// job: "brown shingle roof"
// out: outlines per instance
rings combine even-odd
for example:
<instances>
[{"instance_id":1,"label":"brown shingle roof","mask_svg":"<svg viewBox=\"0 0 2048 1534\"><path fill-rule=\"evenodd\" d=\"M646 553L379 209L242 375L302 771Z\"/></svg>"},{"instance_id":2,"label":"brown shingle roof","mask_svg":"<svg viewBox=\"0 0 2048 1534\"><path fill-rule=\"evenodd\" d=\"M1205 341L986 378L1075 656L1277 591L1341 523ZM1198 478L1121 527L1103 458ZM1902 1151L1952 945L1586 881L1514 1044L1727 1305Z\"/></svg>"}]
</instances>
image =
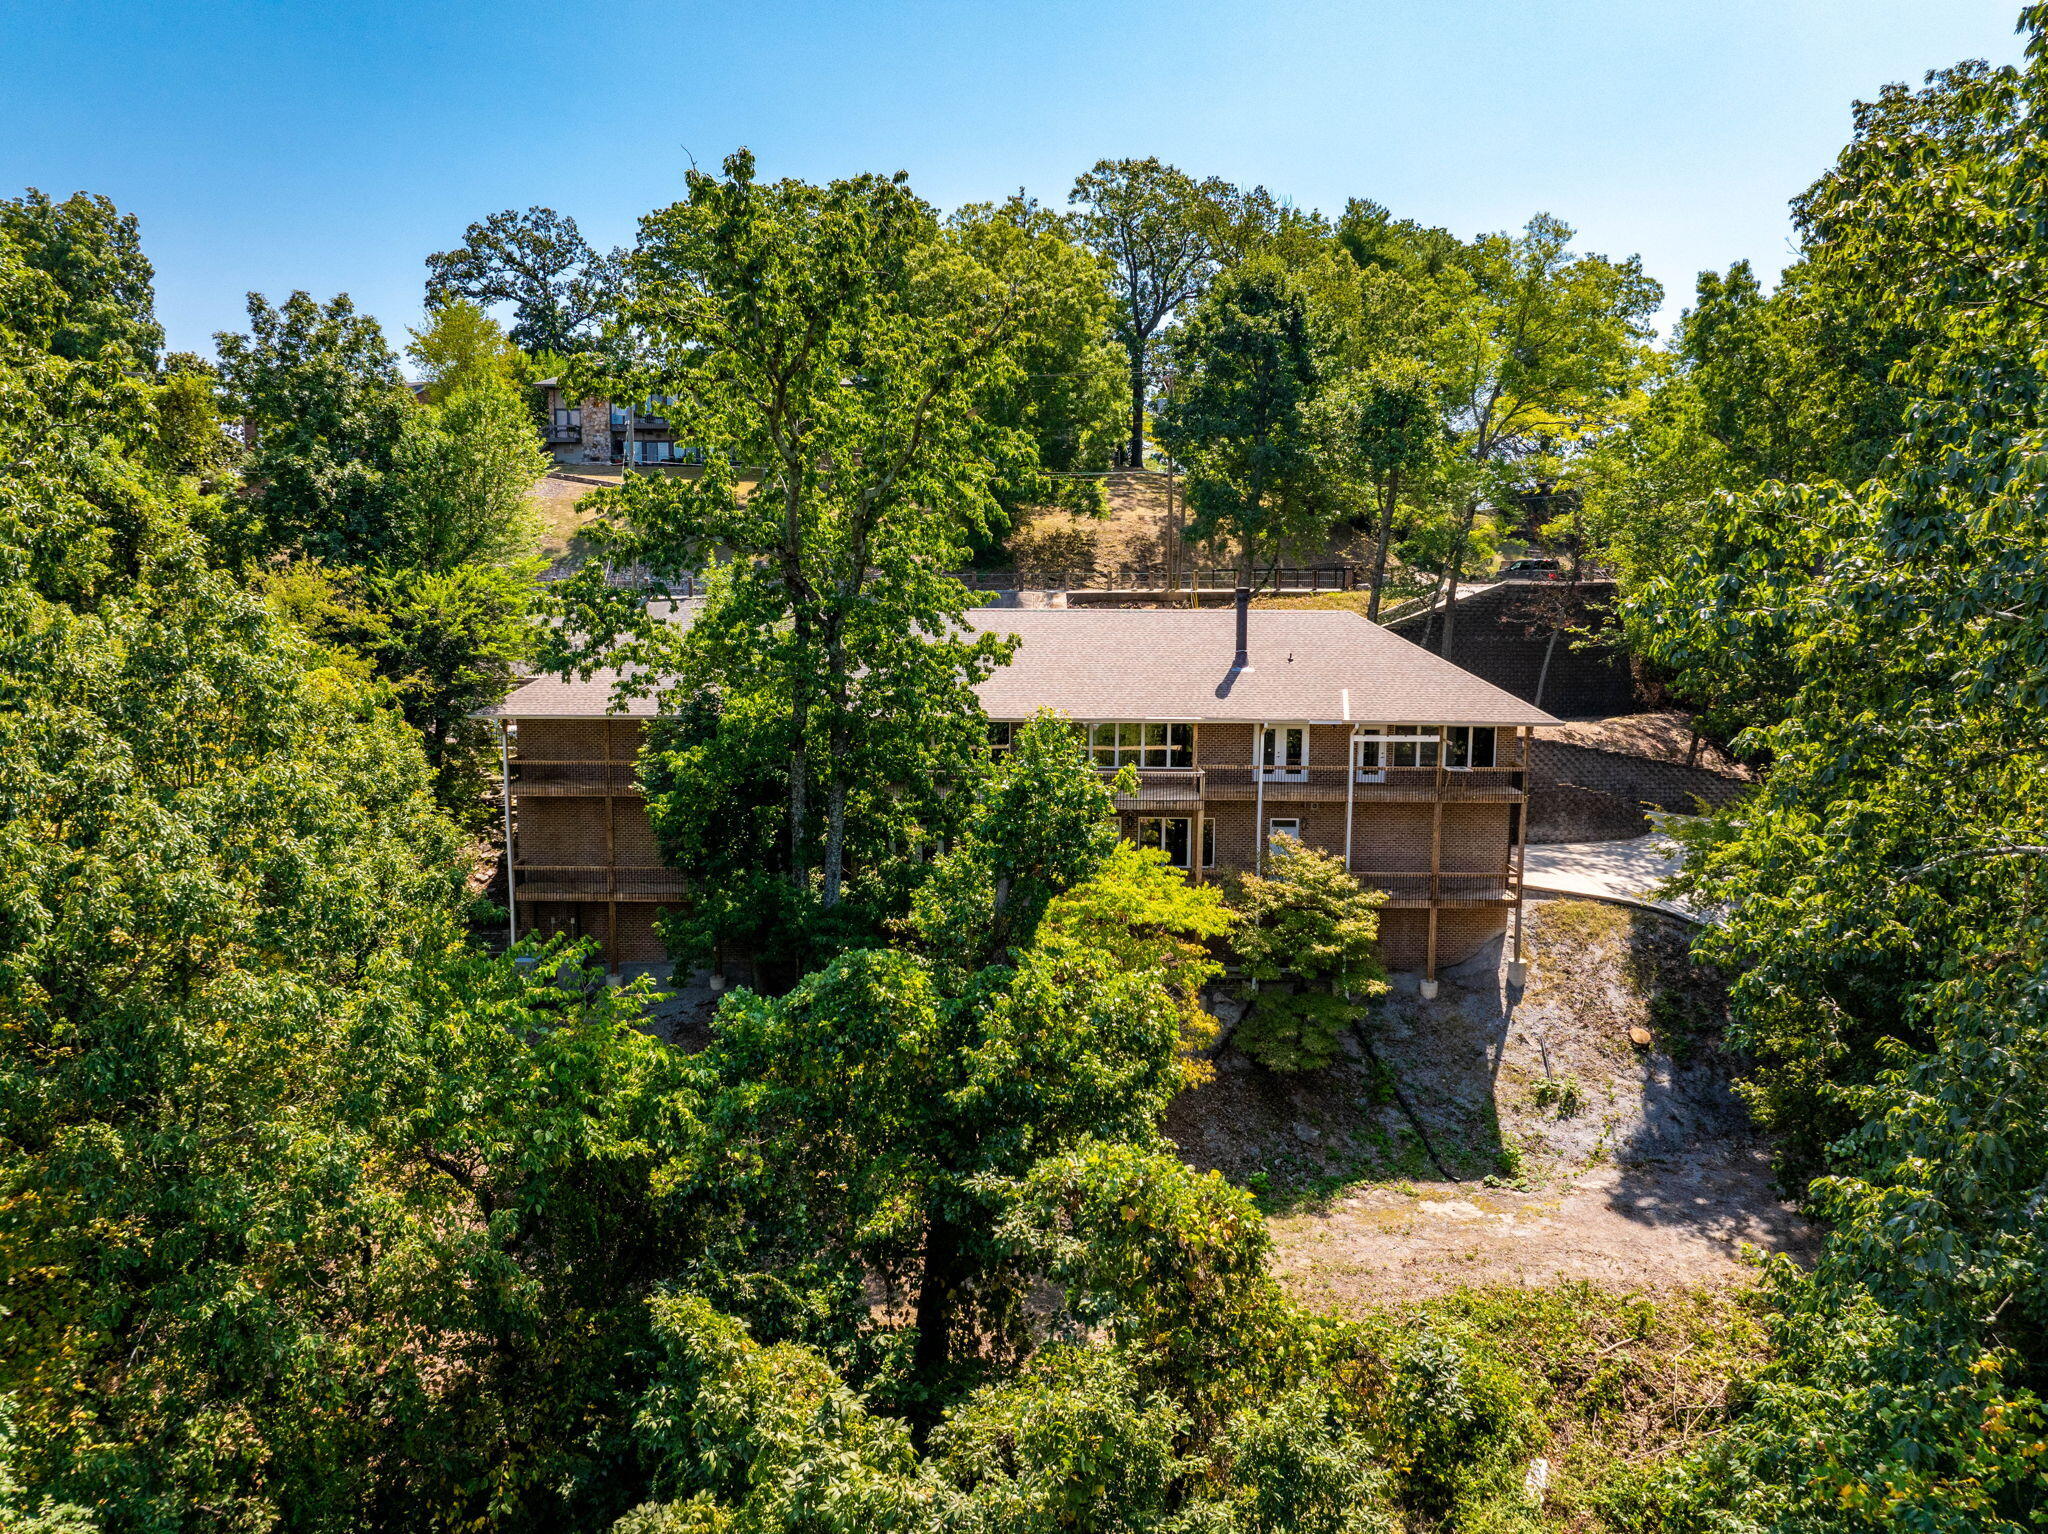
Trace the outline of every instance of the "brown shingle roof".
<instances>
[{"instance_id":1,"label":"brown shingle roof","mask_svg":"<svg viewBox=\"0 0 2048 1534\"><path fill-rule=\"evenodd\" d=\"M1080 720L1340 721L1529 725L1554 723L1553 717L1430 652L1344 610L1252 610L1248 616L1249 670L1233 673L1236 614L1229 609L977 609L967 616L978 630L1020 635L1017 657L977 689L991 718L1020 719L1045 706Z\"/></svg>"},{"instance_id":2,"label":"brown shingle roof","mask_svg":"<svg viewBox=\"0 0 2048 1534\"><path fill-rule=\"evenodd\" d=\"M1227 609L976 609L966 616L977 631L1020 635L1017 655L976 689L990 718L1023 719L1046 707L1080 720L1388 722L1548 726L1554 717L1349 611L1255 610L1249 614L1249 670L1234 673L1235 614ZM494 715L533 718L599 717L607 713L614 675L604 671L583 682L543 675L521 686ZM653 701L638 698L620 712L626 717L652 717Z\"/></svg>"}]
</instances>

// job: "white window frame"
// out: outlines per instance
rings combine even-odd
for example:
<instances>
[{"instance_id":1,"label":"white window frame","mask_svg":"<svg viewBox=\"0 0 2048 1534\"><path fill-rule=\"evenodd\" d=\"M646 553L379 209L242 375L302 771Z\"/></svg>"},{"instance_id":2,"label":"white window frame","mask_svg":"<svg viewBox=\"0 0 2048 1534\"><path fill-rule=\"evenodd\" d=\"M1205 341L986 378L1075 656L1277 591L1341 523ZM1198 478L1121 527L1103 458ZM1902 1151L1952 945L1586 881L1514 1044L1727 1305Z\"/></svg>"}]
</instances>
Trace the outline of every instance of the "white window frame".
<instances>
[{"instance_id":1,"label":"white window frame","mask_svg":"<svg viewBox=\"0 0 2048 1534\"><path fill-rule=\"evenodd\" d=\"M1190 871L1196 866L1194 861L1200 852L1194 822L1196 817L1188 816L1136 816L1136 843L1140 846L1152 846L1167 854L1169 866ZM1166 828L1169 823L1179 823L1182 827L1184 861L1176 861L1168 844ZM1146 841L1147 826L1156 826L1155 840Z\"/></svg>"},{"instance_id":2,"label":"white window frame","mask_svg":"<svg viewBox=\"0 0 2048 1534\"><path fill-rule=\"evenodd\" d=\"M1302 841L1301 821L1299 817L1271 817L1267 823L1267 841L1269 845L1274 838L1284 836L1288 837L1298 843ZM1282 826L1292 826L1292 831L1281 830Z\"/></svg>"},{"instance_id":3,"label":"white window frame","mask_svg":"<svg viewBox=\"0 0 2048 1534\"><path fill-rule=\"evenodd\" d=\"M1447 770L1459 771L1494 769L1498 762L1497 729L1489 726L1454 725L1442 727L1444 764ZM1483 738L1485 745L1483 754L1488 758L1482 762L1475 760L1475 748ZM1452 758L1462 750L1463 762Z\"/></svg>"},{"instance_id":4,"label":"white window frame","mask_svg":"<svg viewBox=\"0 0 2048 1534\"><path fill-rule=\"evenodd\" d=\"M1190 770L1194 765L1194 733L1192 724L1176 721L1096 721L1088 726L1087 746L1092 760L1098 768L1111 769L1125 765L1143 768ZM1182 760L1174 760L1177 752Z\"/></svg>"},{"instance_id":5,"label":"white window frame","mask_svg":"<svg viewBox=\"0 0 2048 1534\"><path fill-rule=\"evenodd\" d=\"M1380 783L1385 781L1384 735L1378 727L1362 727L1354 730L1350 740L1351 762L1354 781L1361 783ZM1369 749L1372 760L1369 764L1365 759Z\"/></svg>"},{"instance_id":6,"label":"white window frame","mask_svg":"<svg viewBox=\"0 0 2048 1534\"><path fill-rule=\"evenodd\" d=\"M1311 758L1311 729L1306 723L1298 724L1268 724L1263 726L1259 742L1259 772L1267 782L1306 782ZM1298 741L1290 742L1288 736L1298 734ZM1298 747L1298 752L1289 750L1290 744Z\"/></svg>"},{"instance_id":7,"label":"white window frame","mask_svg":"<svg viewBox=\"0 0 2048 1534\"><path fill-rule=\"evenodd\" d=\"M1389 767L1399 770L1434 770L1442 752L1441 728L1433 725L1418 725L1402 723L1355 727L1353 734L1352 759L1355 782L1382 782ZM1360 741L1377 741L1378 768L1367 768L1361 765Z\"/></svg>"}]
</instances>

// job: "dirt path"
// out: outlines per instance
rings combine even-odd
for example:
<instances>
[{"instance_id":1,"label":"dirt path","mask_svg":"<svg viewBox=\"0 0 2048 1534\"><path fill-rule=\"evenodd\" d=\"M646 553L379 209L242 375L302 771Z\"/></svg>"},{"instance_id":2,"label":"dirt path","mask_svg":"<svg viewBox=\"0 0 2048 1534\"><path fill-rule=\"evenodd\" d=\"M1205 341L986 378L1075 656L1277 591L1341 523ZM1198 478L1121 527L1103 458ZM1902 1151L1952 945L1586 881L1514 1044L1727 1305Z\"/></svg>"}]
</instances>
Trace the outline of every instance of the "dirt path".
<instances>
[{"instance_id":1,"label":"dirt path","mask_svg":"<svg viewBox=\"0 0 2048 1534\"><path fill-rule=\"evenodd\" d=\"M1424 1002L1410 980L1398 984L1368 1025L1383 1072L1358 1048L1330 1070L1282 1077L1226 1050L1213 1081L1176 1102L1166 1127L1191 1162L1218 1168L1262 1193L1272 1214L1277 1268L1304 1297L1340 1307L1380 1304L1466 1285L1584 1279L1624 1290L1693 1287L1743 1281L1742 1242L1803 1257L1814 1234L1774 1190L1765 1153L1730 1086L1735 1063L1720 1046L1721 991L1686 958L1684 923L1650 911L1562 898L1530 902L1529 982L1519 993L1506 987L1497 954L1446 973L1439 999ZM1456 1182L1443 1179L1394 1098L1396 1083Z\"/></svg>"}]
</instances>

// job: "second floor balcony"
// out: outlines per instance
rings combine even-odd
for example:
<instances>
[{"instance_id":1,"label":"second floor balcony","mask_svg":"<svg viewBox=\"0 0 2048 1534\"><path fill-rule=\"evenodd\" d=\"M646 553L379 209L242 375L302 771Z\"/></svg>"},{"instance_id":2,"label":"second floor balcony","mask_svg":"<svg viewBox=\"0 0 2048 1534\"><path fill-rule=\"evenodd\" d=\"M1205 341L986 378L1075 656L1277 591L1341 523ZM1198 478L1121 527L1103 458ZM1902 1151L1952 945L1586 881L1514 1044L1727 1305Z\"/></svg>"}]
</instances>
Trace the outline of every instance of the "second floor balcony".
<instances>
[{"instance_id":1,"label":"second floor balcony","mask_svg":"<svg viewBox=\"0 0 2048 1534\"><path fill-rule=\"evenodd\" d=\"M523 902L544 900L654 902L679 900L687 888L682 875L673 869L657 867L566 865L521 862L515 865L516 897Z\"/></svg>"},{"instance_id":2,"label":"second floor balcony","mask_svg":"<svg viewBox=\"0 0 2048 1534\"><path fill-rule=\"evenodd\" d=\"M1136 768L1138 787L1136 793L1114 795L1115 807L1121 811L1159 814L1169 811L1191 813L1198 809L1205 797L1205 773L1199 768ZM1113 779L1117 770L1104 768L1100 772L1105 780Z\"/></svg>"},{"instance_id":3,"label":"second floor balcony","mask_svg":"<svg viewBox=\"0 0 2048 1534\"><path fill-rule=\"evenodd\" d=\"M1391 768L1367 770L1336 764L1290 767L1210 766L1200 769L1205 781L1205 798L1216 801L1246 801L1261 798L1268 803L1353 800L1360 803L1455 801L1517 803L1525 797L1514 768L1457 769L1435 768Z\"/></svg>"},{"instance_id":4,"label":"second floor balcony","mask_svg":"<svg viewBox=\"0 0 2048 1534\"><path fill-rule=\"evenodd\" d=\"M642 791L637 778L637 770L633 761L555 761L514 759L511 790L514 797L567 797L640 796Z\"/></svg>"}]
</instances>

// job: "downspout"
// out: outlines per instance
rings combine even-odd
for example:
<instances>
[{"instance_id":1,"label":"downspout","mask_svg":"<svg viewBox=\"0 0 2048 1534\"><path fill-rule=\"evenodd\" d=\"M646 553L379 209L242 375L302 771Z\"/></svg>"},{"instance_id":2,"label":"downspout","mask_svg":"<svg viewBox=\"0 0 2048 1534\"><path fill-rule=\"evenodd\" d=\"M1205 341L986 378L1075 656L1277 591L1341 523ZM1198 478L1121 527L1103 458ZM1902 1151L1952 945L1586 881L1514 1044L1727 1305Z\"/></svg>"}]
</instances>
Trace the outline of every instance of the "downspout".
<instances>
[{"instance_id":1,"label":"downspout","mask_svg":"<svg viewBox=\"0 0 2048 1534\"><path fill-rule=\"evenodd\" d=\"M514 862L512 798L509 785L509 722L501 717L498 722L501 751L501 799L505 845L505 866L507 883L508 947L515 946L518 940Z\"/></svg>"}]
</instances>

